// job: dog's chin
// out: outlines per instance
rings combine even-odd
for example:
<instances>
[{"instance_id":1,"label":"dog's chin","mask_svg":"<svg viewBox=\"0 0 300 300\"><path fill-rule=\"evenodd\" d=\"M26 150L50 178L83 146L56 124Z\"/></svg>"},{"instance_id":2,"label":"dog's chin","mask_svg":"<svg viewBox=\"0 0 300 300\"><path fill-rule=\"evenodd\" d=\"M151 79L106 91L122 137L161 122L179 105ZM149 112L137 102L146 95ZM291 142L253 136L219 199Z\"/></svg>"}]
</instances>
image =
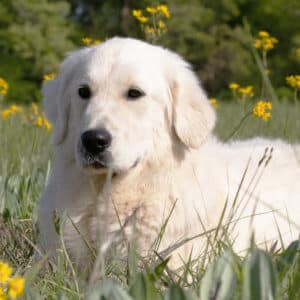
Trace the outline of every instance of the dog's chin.
<instances>
[{"instance_id":1,"label":"dog's chin","mask_svg":"<svg viewBox=\"0 0 300 300\"><path fill-rule=\"evenodd\" d=\"M92 158L87 159L83 156L79 155L76 160L80 168L85 174L92 175L99 175L106 174L110 171L111 171L113 176L124 174L125 174L135 168L139 164L140 160L140 158L136 159L133 163L128 166L119 166L115 165L111 162L102 161L97 159L90 159Z\"/></svg>"}]
</instances>

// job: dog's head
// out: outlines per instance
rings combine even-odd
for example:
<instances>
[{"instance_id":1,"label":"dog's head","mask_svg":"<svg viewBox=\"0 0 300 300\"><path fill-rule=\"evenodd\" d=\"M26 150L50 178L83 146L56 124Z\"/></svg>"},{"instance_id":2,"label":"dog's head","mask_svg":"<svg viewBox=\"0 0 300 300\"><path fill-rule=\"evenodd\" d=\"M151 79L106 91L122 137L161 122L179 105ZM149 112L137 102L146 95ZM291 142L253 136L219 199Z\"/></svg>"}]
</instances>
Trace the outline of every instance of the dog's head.
<instances>
[{"instance_id":1,"label":"dog's head","mask_svg":"<svg viewBox=\"0 0 300 300\"><path fill-rule=\"evenodd\" d=\"M203 141L212 130L215 122L215 114L205 94L187 63L177 55L163 48L132 39L114 38L96 46L71 53L66 59L57 78L46 83L43 88L44 104L46 113L54 128L53 141L58 147L63 147L72 151L67 155L73 155L81 168L87 171L99 173L105 172L109 166L116 172L126 172L140 162L150 157L168 155L173 143L180 143L185 149L200 147Z\"/></svg>"}]
</instances>

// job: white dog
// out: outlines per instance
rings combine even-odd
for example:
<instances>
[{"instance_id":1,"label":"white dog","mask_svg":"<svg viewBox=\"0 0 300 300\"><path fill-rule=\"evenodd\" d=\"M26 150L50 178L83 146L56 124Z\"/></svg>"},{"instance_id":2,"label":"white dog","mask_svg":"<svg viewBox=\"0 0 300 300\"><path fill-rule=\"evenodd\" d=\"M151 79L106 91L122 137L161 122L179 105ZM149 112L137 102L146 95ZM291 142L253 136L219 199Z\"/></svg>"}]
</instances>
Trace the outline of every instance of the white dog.
<instances>
[{"instance_id":1,"label":"white dog","mask_svg":"<svg viewBox=\"0 0 300 300\"><path fill-rule=\"evenodd\" d=\"M234 240L234 247L240 250L247 249L253 232L256 241L269 245L278 239L285 245L298 237L300 230L300 145L293 146L279 140L255 139L224 144L211 134L215 123L215 113L199 83L187 63L179 56L165 49L132 39L114 38L99 45L73 52L66 59L57 78L46 83L43 89L45 111L54 128L53 139L55 150L51 176L40 202L39 215L40 245L53 256L60 245L53 224L53 215L55 211L61 216L65 215L64 240L74 260L82 264L86 263L88 253L87 242L96 242L103 229L112 242L120 232L124 239L133 240L142 255L150 252L162 228L166 224L162 240L156 244L159 252L178 242L197 235L202 236L183 244L172 257L173 265L178 265L193 252L193 257L199 255L207 243L207 232L214 233L223 212L222 224L225 231L219 226L219 238ZM112 178L105 181L110 169Z\"/></svg>"}]
</instances>

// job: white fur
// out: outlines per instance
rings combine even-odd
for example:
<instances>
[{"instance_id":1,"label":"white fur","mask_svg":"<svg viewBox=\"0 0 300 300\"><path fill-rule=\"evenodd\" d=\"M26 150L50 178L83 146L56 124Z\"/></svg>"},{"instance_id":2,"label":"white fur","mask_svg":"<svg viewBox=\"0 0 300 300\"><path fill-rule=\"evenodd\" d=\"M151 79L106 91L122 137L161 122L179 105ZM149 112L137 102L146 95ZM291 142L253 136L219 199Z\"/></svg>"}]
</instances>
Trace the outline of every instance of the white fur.
<instances>
[{"instance_id":1,"label":"white fur","mask_svg":"<svg viewBox=\"0 0 300 300\"><path fill-rule=\"evenodd\" d=\"M291 145L279 140L255 139L224 144L211 135L215 122L215 114L205 94L187 63L173 52L132 39L114 38L100 45L72 52L64 62L58 78L46 84L43 89L46 114L53 123L55 151L51 177L41 199L39 213L40 243L44 250L54 255L58 242L52 219L53 211L57 211L61 217L64 213L75 222L81 234L77 233L73 225L67 222L64 229L65 242L74 259L83 264L87 261L87 250L80 234L88 241L96 241L100 229L106 226L108 232L112 234L120 229L119 218L129 239L134 239L141 253L147 253L174 203L175 207L167 226L160 247L160 251L181 239L196 235L217 226L226 201L227 207L223 223L228 224L232 205L241 185L237 199L238 207L233 219L236 223L235 227L229 227L230 238L235 239L235 248L241 250L249 246L250 237L254 231L256 242L269 243L279 239L278 228L285 245L298 237L300 229L300 145ZM84 167L78 148L81 133L89 129L95 129L104 127L112 134L113 140L110 149L112 160L110 166L115 175L109 187L105 183L107 170L99 171ZM207 242L205 238L199 238L186 244L176 252L186 260L192 248L195 256L199 254ZM139 87L147 94L139 100L129 102L126 98L126 91L132 86ZM81 84L88 84L92 90L92 98L83 101L76 92ZM180 259L174 254L173 263L178 266ZM272 157L266 165L272 148ZM259 163L266 151L265 159Z\"/></svg>"}]
</instances>

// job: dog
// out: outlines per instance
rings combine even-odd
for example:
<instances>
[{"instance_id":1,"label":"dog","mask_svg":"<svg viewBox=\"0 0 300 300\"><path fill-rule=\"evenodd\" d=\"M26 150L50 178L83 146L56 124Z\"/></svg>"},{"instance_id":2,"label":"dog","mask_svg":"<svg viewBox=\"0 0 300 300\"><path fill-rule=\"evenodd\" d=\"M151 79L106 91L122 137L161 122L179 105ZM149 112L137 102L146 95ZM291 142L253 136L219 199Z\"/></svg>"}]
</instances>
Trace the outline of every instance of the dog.
<instances>
[{"instance_id":1,"label":"dog","mask_svg":"<svg viewBox=\"0 0 300 300\"><path fill-rule=\"evenodd\" d=\"M282 247L298 237L300 229L300 144L292 145L280 140L257 138L251 140L223 143L212 133L216 120L216 114L189 64L172 51L134 39L116 37L97 45L70 53L63 63L58 77L45 83L43 87L43 98L46 115L53 125L54 154L51 175L40 201L39 210L39 246L54 258L60 242L53 221L54 214L65 220L62 230L63 239L73 261L84 266L90 256L88 244L95 244L102 237L102 251L116 247L124 242L133 242L141 255L149 255L154 248L162 255L171 255L171 264L175 269L189 258L201 255L209 240L208 235L217 233L220 240L232 241L232 246L240 252L249 248L251 239L264 248L279 240Z\"/></svg>"}]
</instances>

